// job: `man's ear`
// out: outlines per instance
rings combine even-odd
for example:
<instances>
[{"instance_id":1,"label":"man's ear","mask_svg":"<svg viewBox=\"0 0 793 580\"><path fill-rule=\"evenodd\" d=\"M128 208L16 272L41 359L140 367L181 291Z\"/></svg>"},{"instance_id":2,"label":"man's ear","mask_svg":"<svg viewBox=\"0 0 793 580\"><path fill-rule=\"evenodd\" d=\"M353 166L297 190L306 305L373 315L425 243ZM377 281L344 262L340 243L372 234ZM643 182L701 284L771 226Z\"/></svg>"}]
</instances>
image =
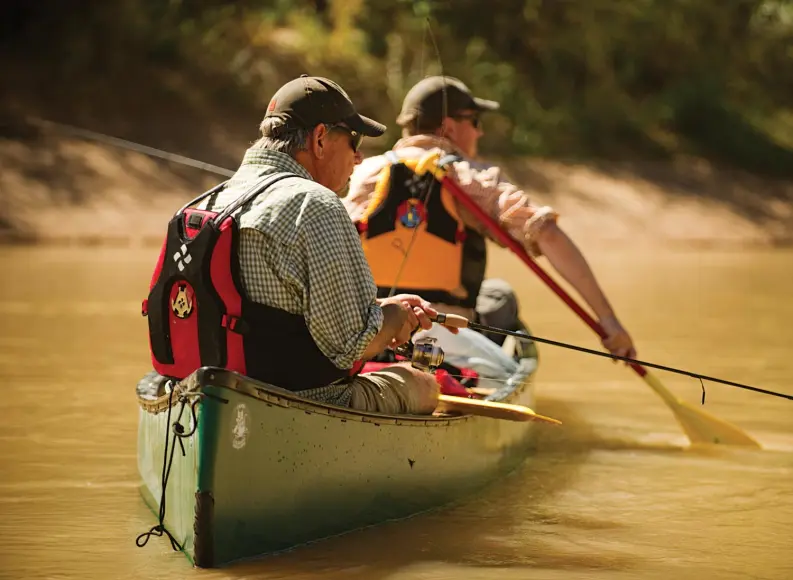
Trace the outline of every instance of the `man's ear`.
<instances>
[{"instance_id":1,"label":"man's ear","mask_svg":"<svg viewBox=\"0 0 793 580\"><path fill-rule=\"evenodd\" d=\"M449 117L445 117L442 122L437 132L440 136L444 136L448 137L454 135L455 129L455 124L454 120Z\"/></svg>"},{"instance_id":2,"label":"man's ear","mask_svg":"<svg viewBox=\"0 0 793 580\"><path fill-rule=\"evenodd\" d=\"M324 155L324 148L327 143L328 131L324 123L316 126L312 132L310 140L310 149L316 158L322 158Z\"/></svg>"}]
</instances>

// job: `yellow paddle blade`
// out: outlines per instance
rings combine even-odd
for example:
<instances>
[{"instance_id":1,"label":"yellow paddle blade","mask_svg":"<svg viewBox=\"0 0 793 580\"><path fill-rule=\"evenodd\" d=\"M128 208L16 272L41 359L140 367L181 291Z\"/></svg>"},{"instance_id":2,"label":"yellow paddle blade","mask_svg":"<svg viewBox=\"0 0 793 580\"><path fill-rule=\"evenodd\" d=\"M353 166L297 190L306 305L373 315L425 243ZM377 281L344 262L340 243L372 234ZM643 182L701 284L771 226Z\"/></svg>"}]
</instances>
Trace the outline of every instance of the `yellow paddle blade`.
<instances>
[{"instance_id":1,"label":"yellow paddle blade","mask_svg":"<svg viewBox=\"0 0 793 580\"><path fill-rule=\"evenodd\" d=\"M664 401L671 409L675 417L689 438L692 444L716 444L742 446L761 448L760 444L741 429L675 397L661 382L658 378L645 369L646 373L642 378Z\"/></svg>"},{"instance_id":2,"label":"yellow paddle blade","mask_svg":"<svg viewBox=\"0 0 793 580\"><path fill-rule=\"evenodd\" d=\"M532 409L525 406L445 395L440 395L438 405L436 410L442 412L455 412L474 415L484 416L497 419L517 421L536 421L559 425L561 421L535 413Z\"/></svg>"}]
</instances>

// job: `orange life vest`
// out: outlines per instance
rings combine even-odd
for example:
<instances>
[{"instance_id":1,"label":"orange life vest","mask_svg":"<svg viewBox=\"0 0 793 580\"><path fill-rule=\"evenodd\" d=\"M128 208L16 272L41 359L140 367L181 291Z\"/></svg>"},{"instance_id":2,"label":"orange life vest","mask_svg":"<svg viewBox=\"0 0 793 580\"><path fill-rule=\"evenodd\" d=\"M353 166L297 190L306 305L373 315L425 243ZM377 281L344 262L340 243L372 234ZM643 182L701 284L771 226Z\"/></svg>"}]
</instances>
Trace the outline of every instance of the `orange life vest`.
<instances>
[{"instance_id":1,"label":"orange life vest","mask_svg":"<svg viewBox=\"0 0 793 580\"><path fill-rule=\"evenodd\" d=\"M470 306L474 304L484 273L484 242L476 232L467 228L460 217L453 196L429 173L419 177L414 171L420 159L400 159L392 150L385 154L390 163L381 171L369 207L357 225L363 247L380 296L386 295L395 284L398 292L417 293L429 301ZM467 246L481 252L482 267L476 264L475 281L465 274L466 262L470 262L471 252L465 250Z\"/></svg>"}]
</instances>

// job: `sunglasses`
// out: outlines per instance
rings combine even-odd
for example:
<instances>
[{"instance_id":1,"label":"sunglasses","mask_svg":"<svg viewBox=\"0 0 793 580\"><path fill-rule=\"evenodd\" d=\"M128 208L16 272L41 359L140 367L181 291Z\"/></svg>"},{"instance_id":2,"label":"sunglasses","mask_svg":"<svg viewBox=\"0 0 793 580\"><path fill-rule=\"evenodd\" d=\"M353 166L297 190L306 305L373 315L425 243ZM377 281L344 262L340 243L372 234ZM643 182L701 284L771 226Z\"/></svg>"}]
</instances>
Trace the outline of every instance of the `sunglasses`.
<instances>
[{"instance_id":1,"label":"sunglasses","mask_svg":"<svg viewBox=\"0 0 793 580\"><path fill-rule=\"evenodd\" d=\"M344 125L329 125L329 130L340 130L348 133L350 140L350 147L356 154L359 150L363 139L363 134L359 133Z\"/></svg>"},{"instance_id":2,"label":"sunglasses","mask_svg":"<svg viewBox=\"0 0 793 580\"><path fill-rule=\"evenodd\" d=\"M450 116L456 120L469 120L471 124L474 129L479 129L481 125L481 119L478 113L472 113L470 114L461 114Z\"/></svg>"}]
</instances>

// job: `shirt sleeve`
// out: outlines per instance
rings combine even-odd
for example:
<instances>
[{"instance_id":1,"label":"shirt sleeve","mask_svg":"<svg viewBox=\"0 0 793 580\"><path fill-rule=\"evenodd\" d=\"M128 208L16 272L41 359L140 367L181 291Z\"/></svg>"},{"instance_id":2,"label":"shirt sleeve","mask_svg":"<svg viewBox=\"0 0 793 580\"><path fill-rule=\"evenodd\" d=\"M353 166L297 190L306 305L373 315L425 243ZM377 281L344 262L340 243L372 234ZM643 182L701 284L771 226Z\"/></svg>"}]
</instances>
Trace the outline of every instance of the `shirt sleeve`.
<instances>
[{"instance_id":1,"label":"shirt sleeve","mask_svg":"<svg viewBox=\"0 0 793 580\"><path fill-rule=\"evenodd\" d=\"M376 302L376 288L355 227L338 197L331 200L326 198L305 211L296 249L305 268L303 273L306 282L303 309L306 324L319 349L340 369L349 369L363 354L382 326L384 314Z\"/></svg>"},{"instance_id":2,"label":"shirt sleeve","mask_svg":"<svg viewBox=\"0 0 793 580\"><path fill-rule=\"evenodd\" d=\"M350 180L348 194L343 198L342 202L353 222L360 221L368 210L372 196L381 173L388 163L384 155L368 158L355 168Z\"/></svg>"},{"instance_id":3,"label":"shirt sleeve","mask_svg":"<svg viewBox=\"0 0 793 580\"><path fill-rule=\"evenodd\" d=\"M475 164L465 160L454 163L450 176L487 214L498 222L512 238L521 243L531 256L538 257L541 253L536 242L539 234L546 225L558 219L558 213L549 206L537 206L532 203L526 193L503 176L502 170L498 166ZM464 208L460 208L461 217L466 224L492 239L482 224Z\"/></svg>"}]
</instances>

